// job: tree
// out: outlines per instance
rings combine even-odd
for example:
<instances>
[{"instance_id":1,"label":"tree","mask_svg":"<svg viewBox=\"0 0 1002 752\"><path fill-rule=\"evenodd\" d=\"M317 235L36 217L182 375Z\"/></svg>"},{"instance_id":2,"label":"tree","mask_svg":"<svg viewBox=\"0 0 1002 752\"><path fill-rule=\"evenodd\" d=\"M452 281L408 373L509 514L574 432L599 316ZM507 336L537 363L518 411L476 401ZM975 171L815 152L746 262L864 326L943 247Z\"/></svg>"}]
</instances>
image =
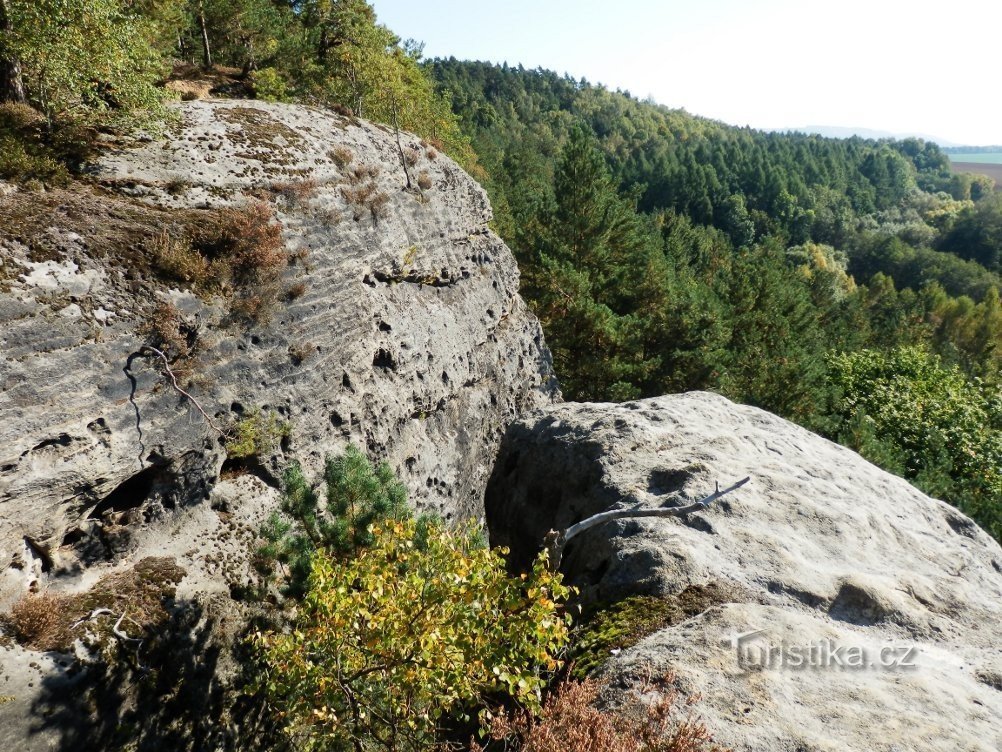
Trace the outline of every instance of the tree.
<instances>
[{"instance_id":1,"label":"tree","mask_svg":"<svg viewBox=\"0 0 1002 752\"><path fill-rule=\"evenodd\" d=\"M7 77L19 63L26 98L51 121L56 118L88 119L100 113L126 114L158 107L163 97L155 82L163 70L163 60L155 47L157 30L153 24L117 0L2 0L6 26L2 51Z\"/></svg>"},{"instance_id":2,"label":"tree","mask_svg":"<svg viewBox=\"0 0 1002 752\"><path fill-rule=\"evenodd\" d=\"M345 560L322 548L314 554L307 593L290 633L258 633L253 637L265 664L259 683L280 714L292 739L313 750L423 750L432 748L446 714L466 712L490 698L512 697L525 707L539 711L547 673L557 668L557 655L567 641L569 621L558 605L569 595L558 574L551 573L542 554L531 573L523 577L508 575L502 552L473 545L470 531L451 532L436 524L422 534L414 521L393 521L373 528L374 545Z\"/></svg>"},{"instance_id":3,"label":"tree","mask_svg":"<svg viewBox=\"0 0 1002 752\"><path fill-rule=\"evenodd\" d=\"M872 454L875 445L883 456L895 458L896 469L920 487L958 506L997 538L1002 538L1002 398L998 390L977 379L968 379L955 367L944 366L940 359L919 348L909 347L887 351L865 350L831 357L831 377L839 395L834 409L842 424L841 440L860 449L869 449L874 460L882 458ZM853 437L869 438L870 447L853 444ZM858 431L860 421L868 425L870 430Z\"/></svg>"},{"instance_id":4,"label":"tree","mask_svg":"<svg viewBox=\"0 0 1002 752\"><path fill-rule=\"evenodd\" d=\"M664 293L664 274L668 274L654 225L637 213L635 200L620 197L592 135L583 127L574 128L562 153L553 183L555 200L552 207L543 207L535 226L539 229L537 262L527 274L527 288L553 348L556 370L567 393L577 399L628 399L639 395L639 384L657 365L657 354L642 352L642 326L636 310L643 306L658 306L644 296Z\"/></svg>"},{"instance_id":5,"label":"tree","mask_svg":"<svg viewBox=\"0 0 1002 752\"><path fill-rule=\"evenodd\" d=\"M0 104L7 103L26 104L27 98L22 77L20 61L12 45L13 23L8 10L8 0L0 0Z\"/></svg>"},{"instance_id":6,"label":"tree","mask_svg":"<svg viewBox=\"0 0 1002 752\"><path fill-rule=\"evenodd\" d=\"M343 455L327 457L323 477L325 486L324 505L316 489L308 483L299 465L293 464L285 472L281 513L273 513L262 529L262 535L268 543L259 551L269 567L275 560L287 568L286 594L298 596L305 592L313 554L321 547L336 556L348 556L373 543L372 525L390 519L400 519L409 515L406 503L406 490L385 462L374 468L360 449L350 445Z\"/></svg>"}]
</instances>

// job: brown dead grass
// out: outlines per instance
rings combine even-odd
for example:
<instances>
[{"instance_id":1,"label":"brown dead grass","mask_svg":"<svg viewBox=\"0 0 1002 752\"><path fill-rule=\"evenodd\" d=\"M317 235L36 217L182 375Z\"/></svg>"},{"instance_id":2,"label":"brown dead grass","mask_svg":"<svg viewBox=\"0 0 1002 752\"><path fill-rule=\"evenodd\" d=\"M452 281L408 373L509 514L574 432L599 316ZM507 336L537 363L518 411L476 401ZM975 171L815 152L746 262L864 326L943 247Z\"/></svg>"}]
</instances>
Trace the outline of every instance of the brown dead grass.
<instances>
[{"instance_id":1,"label":"brown dead grass","mask_svg":"<svg viewBox=\"0 0 1002 752\"><path fill-rule=\"evenodd\" d=\"M612 712L604 712L595 707L603 686L591 678L581 681L567 680L557 686L545 701L540 718L535 718L525 712L500 711L493 716L490 726L490 739L502 743L505 750L520 750L524 752L727 752L715 743L705 725L694 717L692 703L683 701L672 685L674 677L669 675L659 682L657 699L647 704L636 700L630 705ZM471 752L483 752L483 748L471 741Z\"/></svg>"},{"instance_id":2,"label":"brown dead grass","mask_svg":"<svg viewBox=\"0 0 1002 752\"><path fill-rule=\"evenodd\" d=\"M68 652L77 638L82 636L84 623L95 626L110 635L111 627L122 613L126 613L129 625L126 631L133 637L137 629L146 634L165 623L170 615L166 603L175 596L177 583L186 575L186 571L177 565L174 559L165 557L149 557L138 562L132 569L104 577L89 591L76 594L29 594L14 604L10 613L0 617L4 627L18 643L32 650ZM74 626L97 609L109 609L113 615L102 615Z\"/></svg>"},{"instance_id":3,"label":"brown dead grass","mask_svg":"<svg viewBox=\"0 0 1002 752\"><path fill-rule=\"evenodd\" d=\"M233 310L260 316L281 297L280 275L288 263L280 226L270 205L259 201L237 208L213 209L164 209L93 187L76 184L69 188L51 190L41 194L18 192L0 198L0 238L15 241L27 247L30 261L65 260L67 232L80 235L88 257L127 271L132 283L154 293L164 283L176 284L202 295L220 294L229 298Z\"/></svg>"}]
</instances>

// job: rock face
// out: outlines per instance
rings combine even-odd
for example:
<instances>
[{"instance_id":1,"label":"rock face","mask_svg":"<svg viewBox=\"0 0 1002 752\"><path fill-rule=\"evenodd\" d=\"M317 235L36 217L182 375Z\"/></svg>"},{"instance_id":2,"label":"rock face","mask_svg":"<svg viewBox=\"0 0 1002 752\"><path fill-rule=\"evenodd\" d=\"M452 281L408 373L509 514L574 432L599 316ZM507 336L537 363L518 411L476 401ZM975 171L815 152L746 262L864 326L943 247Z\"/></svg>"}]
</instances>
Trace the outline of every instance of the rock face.
<instances>
[{"instance_id":1,"label":"rock face","mask_svg":"<svg viewBox=\"0 0 1002 752\"><path fill-rule=\"evenodd\" d=\"M0 613L30 589L65 594L86 591L105 573L125 571L142 557L170 557L187 571L176 596L199 615L200 644L178 649L213 696L181 698L193 712L162 719L165 726L195 724L171 737L167 748L212 748L227 722L214 707L233 631L246 622L232 598L246 580L255 531L268 510L277 508L278 471L291 460L301 461L309 478L318 475L325 455L353 443L395 468L415 506L452 518L483 517L483 493L503 431L516 416L559 397L538 323L518 296L518 271L510 251L488 227L491 211L484 191L452 161L412 136L322 110L251 102L202 101L184 104L167 136L111 148L92 167L92 183L41 193L0 190ZM75 686L80 672L63 658L0 644L0 749L110 748L117 727L157 728L150 711L117 698L108 713L94 715ZM289 261L263 282L274 298L266 316L235 316L228 287L184 283L189 256L178 256L170 239L191 234L225 208L256 206L263 201L281 230ZM189 399L173 389L160 361L145 347L170 303L181 322L175 329L193 349L190 359L173 364ZM222 433L256 414L259 431L274 432L242 476L228 460ZM77 694L80 708L66 705Z\"/></svg>"},{"instance_id":2,"label":"rock face","mask_svg":"<svg viewBox=\"0 0 1002 752\"><path fill-rule=\"evenodd\" d=\"M700 614L658 632L609 660L603 672L615 688L639 686L652 671L673 670L681 687L704 698L698 708L719 742L739 750L998 750L1002 746L1002 549L967 517L844 449L770 414L701 392L617 405L561 403L515 423L508 432L486 498L493 543L509 545L521 562L533 556L545 534L612 507L682 505L749 474L751 483L710 508L687 518L619 521L586 533L569 544L562 567L587 601L608 602L632 593L671 597L690 587L713 585L726 597Z\"/></svg>"},{"instance_id":3,"label":"rock face","mask_svg":"<svg viewBox=\"0 0 1002 752\"><path fill-rule=\"evenodd\" d=\"M131 509L151 502L169 510L207 497L226 457L219 438L191 404L169 388L154 357L134 357L144 342L143 328L157 301L172 301L199 337L190 392L223 429L255 410L290 423L291 434L273 454L317 470L325 453L354 441L399 471L416 505L450 516L480 516L482 494L501 432L520 411L547 402L556 393L539 327L517 294L518 272L508 248L487 228L491 210L483 190L450 160L404 135L399 148L393 131L309 108L242 102L195 102L180 108L181 122L170 137L108 154L94 167L95 178L112 193L15 194L0 198L0 213L16 217L0 233L0 389L0 564L35 559L58 570L62 543L109 509ZM174 213L217 206L241 206L263 190L269 195L295 265L282 272L284 285L299 285L298 298L279 301L268 325L234 325L220 301L162 284L109 249L112 226L139 257L153 253L142 225L168 230ZM353 185L382 198L374 211L347 199ZM265 456L264 471L278 465ZM415 186L420 174L428 189Z\"/></svg>"}]
</instances>

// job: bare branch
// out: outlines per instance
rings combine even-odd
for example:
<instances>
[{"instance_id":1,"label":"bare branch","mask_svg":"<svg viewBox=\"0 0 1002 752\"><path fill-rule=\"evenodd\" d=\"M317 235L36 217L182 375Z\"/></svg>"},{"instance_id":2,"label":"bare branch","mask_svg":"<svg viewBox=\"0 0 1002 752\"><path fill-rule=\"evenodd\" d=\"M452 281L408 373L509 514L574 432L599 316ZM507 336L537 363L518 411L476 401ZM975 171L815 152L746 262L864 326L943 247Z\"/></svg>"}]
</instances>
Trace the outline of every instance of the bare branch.
<instances>
[{"instance_id":1,"label":"bare branch","mask_svg":"<svg viewBox=\"0 0 1002 752\"><path fill-rule=\"evenodd\" d=\"M554 571L559 568L566 545L574 537L594 527L617 519L659 517L680 517L706 508L712 503L727 494L743 486L751 480L747 477L721 491L718 483L714 492L700 500L684 507L647 508L635 507L628 509L611 510L597 514L573 525L561 532L551 530L544 538L549 554L549 566Z\"/></svg>"},{"instance_id":2,"label":"bare branch","mask_svg":"<svg viewBox=\"0 0 1002 752\"><path fill-rule=\"evenodd\" d=\"M163 351L149 345L145 345L143 349L149 350L160 358L166 374L170 380L172 386L175 391L190 401L214 431L221 435L224 433L214 422L192 395L180 387L176 376L170 366L169 360Z\"/></svg>"}]
</instances>

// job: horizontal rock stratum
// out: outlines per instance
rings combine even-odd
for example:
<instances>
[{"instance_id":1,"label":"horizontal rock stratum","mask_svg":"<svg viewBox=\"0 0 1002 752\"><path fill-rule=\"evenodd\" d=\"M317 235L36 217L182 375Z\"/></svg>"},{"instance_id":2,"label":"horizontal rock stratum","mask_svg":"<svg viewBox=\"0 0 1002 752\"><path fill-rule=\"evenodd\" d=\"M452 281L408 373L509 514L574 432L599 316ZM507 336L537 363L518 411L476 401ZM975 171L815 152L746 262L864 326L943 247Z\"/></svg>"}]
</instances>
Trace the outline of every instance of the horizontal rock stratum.
<instances>
[{"instance_id":1,"label":"horizontal rock stratum","mask_svg":"<svg viewBox=\"0 0 1002 752\"><path fill-rule=\"evenodd\" d=\"M243 101L201 101L180 105L166 135L109 145L89 170L89 179L58 190L0 190L0 613L29 590L66 594L88 591L103 577L127 575L141 559L172 560L185 571L175 597L202 618L190 641L176 644L177 667L191 683L173 708L157 699L140 708L134 693L98 700L114 686L89 686L69 659L0 644L0 749L111 749L117 728L138 728L173 749L232 745L231 724L213 702L227 678L229 650L247 618L236 599L251 573L249 559L260 522L276 506L281 468L296 459L316 478L326 456L354 443L375 460L386 460L407 486L412 504L450 519L482 518L484 490L504 428L518 415L559 397L539 324L518 295L518 270L510 250L489 228L491 210L484 190L450 159L414 136L321 109ZM218 239L209 231L228 210L253 211L215 235L240 248L240 228L267 238L268 228L280 227L283 262L241 289L238 279L214 279ZM248 467L232 467L220 433L256 414L259 429L275 433ZM190 400L173 389L161 363L144 345L169 324L193 350L173 365ZM250 244L237 263L269 261ZM202 261L182 246L200 238Z\"/></svg>"},{"instance_id":2,"label":"horizontal rock stratum","mask_svg":"<svg viewBox=\"0 0 1002 752\"><path fill-rule=\"evenodd\" d=\"M509 429L486 498L493 543L511 546L519 561L529 560L549 529L561 529L608 508L685 504L749 475L752 482L709 508L684 519L626 520L589 531L568 544L563 569L589 602L609 603L632 593L671 599L695 588L704 594L704 610L653 634L609 660L602 672L618 692L672 669L686 693L703 695L698 709L719 742L739 750L781 752L836 750L841 752L992 751L1002 749L1002 548L968 518L845 449L771 414L707 393L692 393L617 405L564 403L519 420Z\"/></svg>"}]
</instances>

